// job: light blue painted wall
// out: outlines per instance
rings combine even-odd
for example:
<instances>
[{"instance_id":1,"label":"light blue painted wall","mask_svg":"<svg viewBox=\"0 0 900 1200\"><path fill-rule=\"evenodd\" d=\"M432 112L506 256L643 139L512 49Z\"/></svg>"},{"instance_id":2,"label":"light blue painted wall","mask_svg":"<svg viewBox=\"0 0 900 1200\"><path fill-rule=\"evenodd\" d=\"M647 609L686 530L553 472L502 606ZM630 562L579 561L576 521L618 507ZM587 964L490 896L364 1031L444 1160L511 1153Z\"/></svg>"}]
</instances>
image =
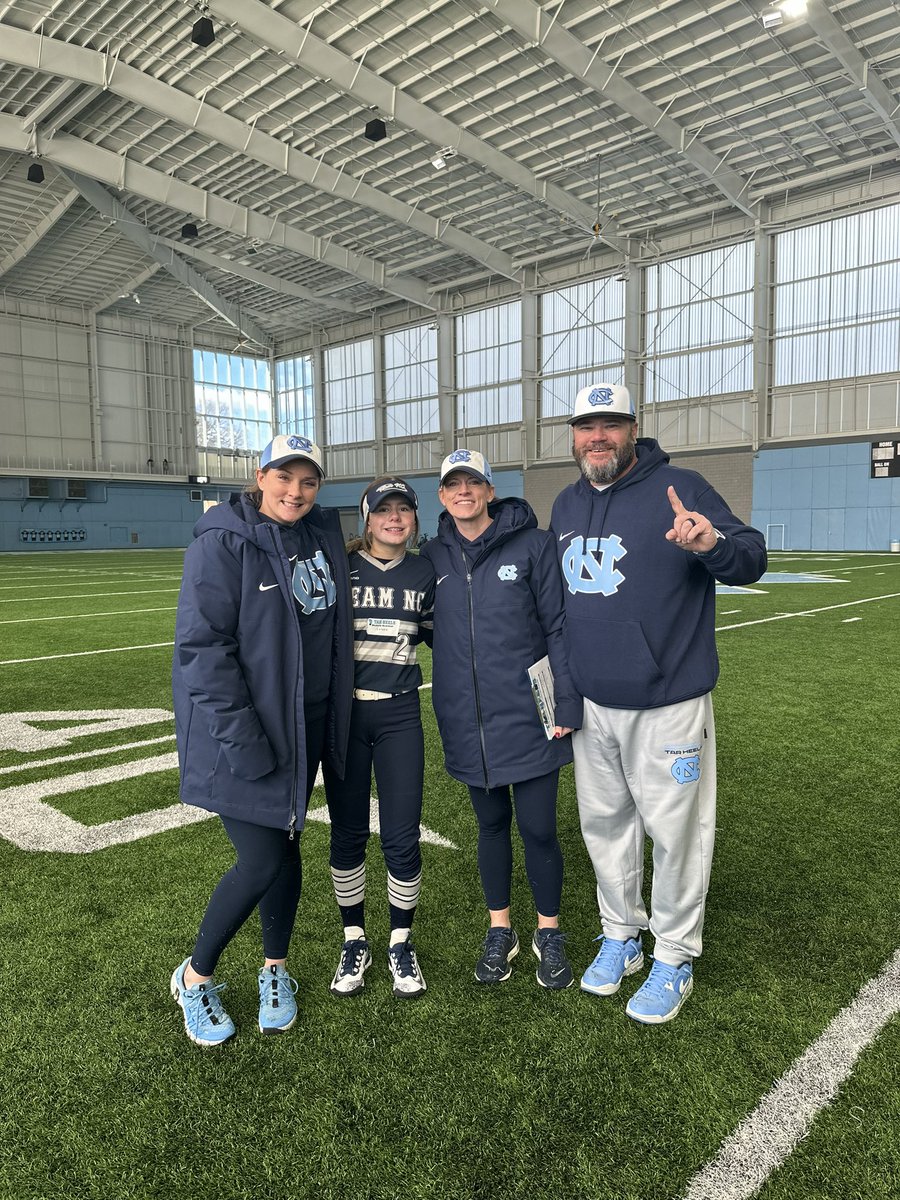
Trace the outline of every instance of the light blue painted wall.
<instances>
[{"instance_id":1,"label":"light blue painted wall","mask_svg":"<svg viewBox=\"0 0 900 1200\"><path fill-rule=\"evenodd\" d=\"M889 551L891 542L900 540L900 479L870 479L871 447L869 441L832 445L762 450L754 460L752 524L766 534L767 526L783 524L785 549ZM773 532L773 546L779 544Z\"/></svg>"},{"instance_id":2,"label":"light blue painted wall","mask_svg":"<svg viewBox=\"0 0 900 1200\"><path fill-rule=\"evenodd\" d=\"M55 550L95 550L117 548L185 547L191 539L193 527L203 512L203 503L190 500L191 492L200 492L204 500L225 500L234 489L228 486L193 486L182 483L107 483L95 485L103 498L98 502L26 499L27 479L4 477L0 479L0 552ZM420 528L430 537L434 536L441 507L437 498L438 476L411 478L419 499ZM365 481L325 483L319 496L323 506L356 509ZM495 471L495 483L498 496L523 495L523 474L519 470ZM43 540L23 542L21 535L24 529L44 534Z\"/></svg>"}]
</instances>

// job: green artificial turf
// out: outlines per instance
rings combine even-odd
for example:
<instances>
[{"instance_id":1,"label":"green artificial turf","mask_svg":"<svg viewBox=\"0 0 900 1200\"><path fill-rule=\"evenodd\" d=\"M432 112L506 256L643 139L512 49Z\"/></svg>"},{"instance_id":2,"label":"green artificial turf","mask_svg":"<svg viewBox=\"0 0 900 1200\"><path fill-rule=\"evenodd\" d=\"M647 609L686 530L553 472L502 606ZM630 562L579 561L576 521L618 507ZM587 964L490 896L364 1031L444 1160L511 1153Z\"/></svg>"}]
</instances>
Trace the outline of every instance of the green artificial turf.
<instances>
[{"instance_id":1,"label":"green artificial turf","mask_svg":"<svg viewBox=\"0 0 900 1200\"><path fill-rule=\"evenodd\" d=\"M718 620L722 674L716 697L719 774L718 832L702 959L697 963L695 992L674 1024L641 1028L623 1015L639 975L611 999L538 988L530 946L533 912L518 846L512 909L523 947L508 984L480 988L472 974L486 925L475 860L475 824L465 788L446 777L427 689L423 694L427 755L424 824L459 847L423 846L423 896L414 936L429 990L413 1003L392 998L386 960L385 872L376 837L370 842L367 923L376 956L361 996L337 1000L328 990L342 938L328 874L328 826L311 821L304 834L304 893L289 966L300 982L300 1022L287 1036L262 1039L255 1030L259 932L254 916L228 949L218 971L239 1036L220 1051L190 1045L168 991L169 973L190 950L206 898L231 860L229 843L215 818L87 855L23 852L0 838L0 1199L136 1200L185 1195L373 1200L479 1200L522 1195L539 1200L674 1200L772 1085L897 949L897 599L728 630L741 622L900 592L900 560L853 554L826 563L789 556L771 568L842 574L845 584L771 585L765 595L722 595ZM0 660L171 642L174 611L99 617L90 614L173 603L175 594L111 597L110 592L177 585L180 554L130 551L0 556L0 598L51 596L37 604L3 603L0 618L60 615L65 621L0 625ZM896 1018L865 1052L838 1096L760 1193L764 1200L812 1197L897 1200L900 1150ZM170 707L170 647L0 666L0 713ZM1 789L172 752L173 741L130 750L114 748L172 732L161 722L84 737L52 750L0 750L0 768L111 748L112 753L0 774ZM592 959L599 930L592 873L579 833L571 768L560 787L559 823L566 864L562 920L577 971ZM51 797L52 808L91 825L174 803L178 776L169 770Z\"/></svg>"}]
</instances>

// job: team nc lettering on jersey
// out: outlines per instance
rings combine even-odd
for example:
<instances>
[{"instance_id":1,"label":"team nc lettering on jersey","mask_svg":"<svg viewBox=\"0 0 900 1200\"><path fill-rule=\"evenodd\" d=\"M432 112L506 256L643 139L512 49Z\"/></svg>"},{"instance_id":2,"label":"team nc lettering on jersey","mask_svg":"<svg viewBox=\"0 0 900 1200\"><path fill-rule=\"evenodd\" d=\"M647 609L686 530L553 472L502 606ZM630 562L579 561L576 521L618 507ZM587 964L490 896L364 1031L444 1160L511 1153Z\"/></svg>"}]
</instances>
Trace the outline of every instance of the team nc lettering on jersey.
<instances>
[{"instance_id":1,"label":"team nc lettering on jersey","mask_svg":"<svg viewBox=\"0 0 900 1200\"><path fill-rule=\"evenodd\" d=\"M354 586L351 588L353 608L384 609L392 609L394 605L394 591L393 587ZM403 611L410 612L421 612L425 593L412 589L403 589Z\"/></svg>"},{"instance_id":2,"label":"team nc lettering on jersey","mask_svg":"<svg viewBox=\"0 0 900 1200\"><path fill-rule=\"evenodd\" d=\"M305 615L333 606L336 599L336 587L325 554L320 550L310 559L298 561L295 566L292 578L292 591Z\"/></svg>"},{"instance_id":3,"label":"team nc lettering on jersey","mask_svg":"<svg viewBox=\"0 0 900 1200\"><path fill-rule=\"evenodd\" d=\"M615 594L626 578L614 565L627 553L618 535L599 538L574 537L562 558L562 570L570 593L601 594L607 597Z\"/></svg>"}]
</instances>

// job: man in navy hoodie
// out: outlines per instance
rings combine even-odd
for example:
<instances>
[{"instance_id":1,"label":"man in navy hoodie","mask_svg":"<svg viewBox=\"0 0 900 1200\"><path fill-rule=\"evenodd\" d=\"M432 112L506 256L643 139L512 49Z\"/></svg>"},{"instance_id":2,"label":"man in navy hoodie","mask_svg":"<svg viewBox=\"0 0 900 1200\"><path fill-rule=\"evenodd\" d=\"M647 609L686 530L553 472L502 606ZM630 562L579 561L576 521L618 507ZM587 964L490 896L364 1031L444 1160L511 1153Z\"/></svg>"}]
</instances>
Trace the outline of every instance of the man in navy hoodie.
<instances>
[{"instance_id":1,"label":"man in navy hoodie","mask_svg":"<svg viewBox=\"0 0 900 1200\"><path fill-rule=\"evenodd\" d=\"M673 467L655 439L639 438L633 404L626 387L600 382L579 390L572 417L573 453L582 477L556 497L551 519L564 583L570 668L574 684L585 698L584 727L573 735L576 787L583 836L594 867L602 926L600 950L581 980L582 989L605 997L618 991L623 978L643 968L642 930L649 928L655 938L653 968L626 1006L627 1015L640 1023L657 1024L674 1019L693 988L692 964L702 950L702 929L714 842L716 778L715 740L711 694L719 672L714 633L716 579L733 586L756 582L767 568L763 535L738 520L718 493L696 472ZM642 897L645 834L653 840L653 874L650 918Z\"/></svg>"}]
</instances>

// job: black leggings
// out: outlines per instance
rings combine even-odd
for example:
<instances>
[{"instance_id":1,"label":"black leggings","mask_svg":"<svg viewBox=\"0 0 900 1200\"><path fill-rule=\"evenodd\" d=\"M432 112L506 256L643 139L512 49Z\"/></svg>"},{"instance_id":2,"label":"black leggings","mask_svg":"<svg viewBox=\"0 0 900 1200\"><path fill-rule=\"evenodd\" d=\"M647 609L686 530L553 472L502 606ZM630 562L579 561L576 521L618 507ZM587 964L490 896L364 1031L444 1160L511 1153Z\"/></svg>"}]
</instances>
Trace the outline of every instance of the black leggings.
<instances>
[{"instance_id":1,"label":"black leggings","mask_svg":"<svg viewBox=\"0 0 900 1200\"><path fill-rule=\"evenodd\" d=\"M563 858L556 832L556 809L559 771L555 770L546 775L512 784L512 800L509 786L488 789L468 787L478 823L478 866L487 907L491 910L502 910L510 906L512 864L511 825L514 802L517 825L524 844L526 869L537 912L544 916L555 917L559 912L562 888Z\"/></svg>"},{"instance_id":2,"label":"black leggings","mask_svg":"<svg viewBox=\"0 0 900 1200\"><path fill-rule=\"evenodd\" d=\"M213 893L201 923L191 960L192 967L201 976L211 976L223 951L257 906L260 914L264 955L269 959L286 959L301 892L302 870L299 832L291 841L288 830L268 827L223 816L221 820L237 854L237 862L222 878ZM309 801L322 755L325 721L325 716L306 722L307 773L305 803Z\"/></svg>"}]
</instances>

